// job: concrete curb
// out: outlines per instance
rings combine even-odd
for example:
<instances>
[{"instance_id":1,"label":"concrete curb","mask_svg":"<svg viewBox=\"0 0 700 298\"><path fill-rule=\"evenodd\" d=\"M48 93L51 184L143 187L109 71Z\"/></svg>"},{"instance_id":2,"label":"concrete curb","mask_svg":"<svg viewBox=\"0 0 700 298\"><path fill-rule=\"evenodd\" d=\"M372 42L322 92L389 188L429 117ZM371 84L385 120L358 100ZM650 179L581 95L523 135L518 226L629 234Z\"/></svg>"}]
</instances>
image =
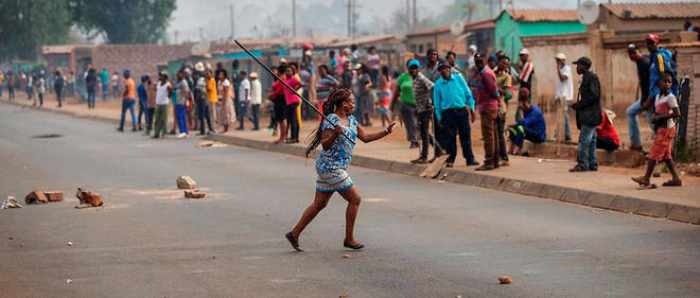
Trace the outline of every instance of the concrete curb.
<instances>
[{"instance_id":1,"label":"concrete curb","mask_svg":"<svg viewBox=\"0 0 700 298\"><path fill-rule=\"evenodd\" d=\"M525 195L549 199L596 208L652 217L665 218L675 221L700 225L700 208L653 201L644 199L590 191L528 181L499 177L480 173L468 172L452 169L445 169L441 174L446 181L454 183ZM360 167L412 176L418 176L426 167L403 162L390 161L377 158L355 155L351 164ZM211 135L208 139L233 145L304 157L304 147L283 144L275 145L269 142L253 140L235 136Z\"/></svg>"},{"instance_id":2,"label":"concrete curb","mask_svg":"<svg viewBox=\"0 0 700 298\"><path fill-rule=\"evenodd\" d=\"M647 200L639 198L595 192L547 184L493 176L486 174L462 171L451 169L446 169L441 173L446 181L454 183L525 195L554 200L597 208L639 215L661 218L665 218L675 221L700 225L700 208ZM227 136L215 134L207 137L207 139L233 145L303 157L305 156L305 147L283 144L277 145L270 142L253 140L235 136ZM352 165L387 172L413 176L418 176L426 167L403 162L398 162L363 156L353 156ZM51 112L79 118L101 121L111 123L118 123L118 120L96 115L81 115L72 111L35 108L15 102L0 100L0 102L46 112Z\"/></svg>"}]
</instances>

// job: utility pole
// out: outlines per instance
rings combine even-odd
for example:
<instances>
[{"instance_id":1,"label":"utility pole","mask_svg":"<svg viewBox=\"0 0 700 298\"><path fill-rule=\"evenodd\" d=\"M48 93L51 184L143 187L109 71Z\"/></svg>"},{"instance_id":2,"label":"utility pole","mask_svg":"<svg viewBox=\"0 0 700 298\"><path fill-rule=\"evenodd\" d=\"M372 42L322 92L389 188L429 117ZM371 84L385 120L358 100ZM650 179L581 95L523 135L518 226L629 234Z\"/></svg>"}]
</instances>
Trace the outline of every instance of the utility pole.
<instances>
[{"instance_id":1,"label":"utility pole","mask_svg":"<svg viewBox=\"0 0 700 298\"><path fill-rule=\"evenodd\" d=\"M297 7L296 4L296 0L292 0L292 36L296 37L297 33L297 24L296 11Z\"/></svg>"},{"instance_id":2,"label":"utility pole","mask_svg":"<svg viewBox=\"0 0 700 298\"><path fill-rule=\"evenodd\" d=\"M233 39L236 35L236 21L234 20L235 14L236 16L236 11L233 3L232 2L229 6L229 10L231 11L231 39Z\"/></svg>"},{"instance_id":3,"label":"utility pole","mask_svg":"<svg viewBox=\"0 0 700 298\"><path fill-rule=\"evenodd\" d=\"M413 31L415 31L418 23L416 2L418 1L414 0L412 2L412 27Z\"/></svg>"}]
</instances>

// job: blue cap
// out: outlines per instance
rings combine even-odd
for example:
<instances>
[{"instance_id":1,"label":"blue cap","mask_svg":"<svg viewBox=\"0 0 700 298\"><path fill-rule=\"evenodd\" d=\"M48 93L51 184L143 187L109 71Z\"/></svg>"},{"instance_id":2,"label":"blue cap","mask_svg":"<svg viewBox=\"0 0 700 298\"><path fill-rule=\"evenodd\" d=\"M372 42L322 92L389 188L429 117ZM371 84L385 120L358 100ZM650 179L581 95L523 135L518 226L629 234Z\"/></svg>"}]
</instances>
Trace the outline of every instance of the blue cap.
<instances>
[{"instance_id":1,"label":"blue cap","mask_svg":"<svg viewBox=\"0 0 700 298\"><path fill-rule=\"evenodd\" d=\"M410 68L415 66L416 67L420 68L420 62L416 59L412 59L408 61L407 66Z\"/></svg>"}]
</instances>

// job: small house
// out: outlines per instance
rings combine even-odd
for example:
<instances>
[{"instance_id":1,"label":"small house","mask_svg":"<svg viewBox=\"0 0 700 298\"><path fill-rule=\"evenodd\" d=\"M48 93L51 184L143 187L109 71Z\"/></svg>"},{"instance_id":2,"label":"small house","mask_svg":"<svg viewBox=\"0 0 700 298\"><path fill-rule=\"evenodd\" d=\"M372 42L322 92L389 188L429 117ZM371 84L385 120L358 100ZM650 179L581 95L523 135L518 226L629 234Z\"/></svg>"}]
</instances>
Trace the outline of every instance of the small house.
<instances>
[{"instance_id":1,"label":"small house","mask_svg":"<svg viewBox=\"0 0 700 298\"><path fill-rule=\"evenodd\" d=\"M558 35L585 32L587 27L578 21L576 10L536 9L525 9L521 10L505 10L496 18L495 39L495 45L496 49L505 51L512 59L518 60L515 58L523 47L522 38L536 36L554 36Z\"/></svg>"}]
</instances>

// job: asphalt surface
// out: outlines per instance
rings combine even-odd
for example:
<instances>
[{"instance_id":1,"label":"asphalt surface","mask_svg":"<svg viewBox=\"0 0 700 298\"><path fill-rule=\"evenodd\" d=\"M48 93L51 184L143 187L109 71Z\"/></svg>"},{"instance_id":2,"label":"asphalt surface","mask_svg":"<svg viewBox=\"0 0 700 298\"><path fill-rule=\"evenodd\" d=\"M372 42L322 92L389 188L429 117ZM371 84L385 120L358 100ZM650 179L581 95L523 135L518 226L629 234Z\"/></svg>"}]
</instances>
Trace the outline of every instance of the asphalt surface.
<instances>
[{"instance_id":1,"label":"asphalt surface","mask_svg":"<svg viewBox=\"0 0 700 298\"><path fill-rule=\"evenodd\" d=\"M283 237L312 199L315 179L312 160L234 147L198 148L198 138L153 140L136 133L117 134L114 125L0 104L0 196L13 195L21 199L33 189L64 190L65 202L0 211L0 297L458 297L699 297L700 289L700 227L692 225L588 208L559 202L357 168L350 171L364 198L356 228L358 239L367 245L360 253L342 249L345 202L337 196L301 237L304 253L293 252ZM211 196L204 200L186 200L174 185L178 175L191 175ZM78 185L104 195L106 207L76 210L73 195ZM498 285L498 276L512 275L512 285ZM45 134L61 134L59 138L35 138Z\"/></svg>"}]
</instances>

